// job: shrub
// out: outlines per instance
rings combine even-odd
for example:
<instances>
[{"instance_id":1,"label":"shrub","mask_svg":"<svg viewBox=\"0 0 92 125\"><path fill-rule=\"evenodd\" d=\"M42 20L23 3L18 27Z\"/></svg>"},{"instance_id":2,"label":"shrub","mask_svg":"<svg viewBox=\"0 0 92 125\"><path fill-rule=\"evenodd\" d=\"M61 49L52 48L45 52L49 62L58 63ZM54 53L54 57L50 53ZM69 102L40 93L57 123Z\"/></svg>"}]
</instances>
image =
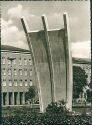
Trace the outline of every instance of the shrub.
<instances>
[{"instance_id":1,"label":"shrub","mask_svg":"<svg viewBox=\"0 0 92 125\"><path fill-rule=\"evenodd\" d=\"M66 102L63 100L49 104L47 108L46 107L46 112L47 112L50 113L48 112L52 113L56 113L67 114L69 112L66 107Z\"/></svg>"},{"instance_id":2,"label":"shrub","mask_svg":"<svg viewBox=\"0 0 92 125\"><path fill-rule=\"evenodd\" d=\"M60 102L57 102L49 104L47 108L45 113L41 113L37 112L34 110L28 110L25 108L14 115L15 116L10 115L12 116L3 117L3 125L92 125L92 113L89 115L69 115L69 111L67 110L65 105L67 104L63 101L58 101Z\"/></svg>"}]
</instances>

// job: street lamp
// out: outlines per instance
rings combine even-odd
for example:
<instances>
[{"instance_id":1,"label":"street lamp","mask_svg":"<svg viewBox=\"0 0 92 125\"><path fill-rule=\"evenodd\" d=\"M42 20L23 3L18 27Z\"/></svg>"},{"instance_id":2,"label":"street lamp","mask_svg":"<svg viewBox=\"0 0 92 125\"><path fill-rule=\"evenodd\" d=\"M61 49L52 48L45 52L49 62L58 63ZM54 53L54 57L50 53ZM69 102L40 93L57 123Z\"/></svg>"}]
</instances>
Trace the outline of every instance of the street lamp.
<instances>
[{"instance_id":1,"label":"street lamp","mask_svg":"<svg viewBox=\"0 0 92 125\"><path fill-rule=\"evenodd\" d=\"M9 57L6 59L10 60L11 64L11 79L13 85L13 80L12 67L12 62L17 58ZM13 98L13 105L14 103L14 96ZM13 94L14 94L14 93L13 92Z\"/></svg>"},{"instance_id":2,"label":"street lamp","mask_svg":"<svg viewBox=\"0 0 92 125\"><path fill-rule=\"evenodd\" d=\"M17 58L10 57L6 58L11 61L11 62Z\"/></svg>"}]
</instances>

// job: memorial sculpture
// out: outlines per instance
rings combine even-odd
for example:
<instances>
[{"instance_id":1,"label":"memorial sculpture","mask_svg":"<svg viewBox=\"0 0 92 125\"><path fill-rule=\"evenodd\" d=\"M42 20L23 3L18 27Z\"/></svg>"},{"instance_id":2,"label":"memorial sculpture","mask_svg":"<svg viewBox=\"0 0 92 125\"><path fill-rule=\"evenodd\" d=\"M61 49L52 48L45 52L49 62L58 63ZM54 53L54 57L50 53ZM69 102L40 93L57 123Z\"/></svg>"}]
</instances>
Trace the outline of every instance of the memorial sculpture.
<instances>
[{"instance_id":1,"label":"memorial sculpture","mask_svg":"<svg viewBox=\"0 0 92 125\"><path fill-rule=\"evenodd\" d=\"M50 30L49 31L47 21L45 16L42 16L43 30L37 31L29 31L28 26L24 18L21 18L21 20L26 36L27 40L31 53L34 69L34 81L32 82L37 82L39 95L40 109L41 112L44 112L46 108L51 102L55 102L63 99L63 100L67 102L66 105L71 111L72 109L72 90L73 86L72 77L72 60L70 47L69 32L69 27L68 18L66 13L63 14L64 28L60 29L56 29Z\"/></svg>"}]
</instances>

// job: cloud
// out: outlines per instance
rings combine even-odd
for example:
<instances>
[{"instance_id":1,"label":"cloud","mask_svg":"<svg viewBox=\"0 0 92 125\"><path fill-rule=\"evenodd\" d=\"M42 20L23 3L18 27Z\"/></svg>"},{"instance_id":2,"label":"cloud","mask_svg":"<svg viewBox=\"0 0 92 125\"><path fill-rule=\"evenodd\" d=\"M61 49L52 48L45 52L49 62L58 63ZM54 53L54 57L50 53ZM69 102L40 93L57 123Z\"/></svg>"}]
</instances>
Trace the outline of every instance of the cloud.
<instances>
[{"instance_id":1,"label":"cloud","mask_svg":"<svg viewBox=\"0 0 92 125\"><path fill-rule=\"evenodd\" d=\"M18 18L22 16L22 14L23 8L21 4L18 4L17 7L10 8L8 11L8 15L12 18Z\"/></svg>"},{"instance_id":2,"label":"cloud","mask_svg":"<svg viewBox=\"0 0 92 125\"><path fill-rule=\"evenodd\" d=\"M72 43L71 50L72 48L72 55L73 57L84 58L91 58L91 42L89 41L85 41L83 42L79 41L81 42Z\"/></svg>"},{"instance_id":3,"label":"cloud","mask_svg":"<svg viewBox=\"0 0 92 125\"><path fill-rule=\"evenodd\" d=\"M13 7L9 9L8 10L7 15L8 13L9 18L13 18L11 19L15 18L13 19L17 18L17 19L22 17L23 16L27 17L25 16L34 17L36 16L34 14L30 14L30 11L26 9L25 10L21 4L19 4L15 7Z\"/></svg>"},{"instance_id":4,"label":"cloud","mask_svg":"<svg viewBox=\"0 0 92 125\"><path fill-rule=\"evenodd\" d=\"M27 43L24 32L23 30L19 30L19 28L15 25L14 25L12 20L11 19L7 21L3 19L1 19L1 28L2 26L1 35L2 40L1 44L6 45L11 45L17 47L23 48L25 49L29 49ZM90 44L92 43L89 41L83 41L85 42L80 41L78 42L74 42L76 43L72 42L71 50L72 48L72 55L73 57L86 58L90 58L91 56L90 57L91 51L90 53L91 48ZM39 17L33 16L35 19Z\"/></svg>"},{"instance_id":5,"label":"cloud","mask_svg":"<svg viewBox=\"0 0 92 125\"><path fill-rule=\"evenodd\" d=\"M1 19L1 23L2 29L4 29L9 26L13 24L13 21L11 20L5 21L2 17Z\"/></svg>"},{"instance_id":6,"label":"cloud","mask_svg":"<svg viewBox=\"0 0 92 125\"><path fill-rule=\"evenodd\" d=\"M1 44L4 45L9 45L17 47L25 48L26 50L28 48L28 44L27 46L25 35L23 31L18 29L18 27L13 24L11 20L6 21L3 19L1 19L1 26L2 28L1 33L1 37L2 41Z\"/></svg>"},{"instance_id":7,"label":"cloud","mask_svg":"<svg viewBox=\"0 0 92 125\"><path fill-rule=\"evenodd\" d=\"M20 22L20 17L24 16L26 20L31 31L34 30L39 30L43 29L42 21L41 19L41 15L45 14L47 16L48 24L50 29L54 29L63 28L63 12L66 10L69 14L70 29L70 33L72 45L72 54L74 57L87 58L85 57L90 58L90 40L89 42L90 34L90 30L89 15L90 13L88 4L82 5L78 4L79 5L77 9L74 8L75 3L73 3L73 5L69 3L61 5L59 4L54 4L52 7L52 4L48 6L48 4L45 5L45 4L40 3L39 5L37 4L30 4L29 6L29 3L25 4L23 3L19 3L21 4L13 4L15 5L8 7L9 8L5 7L4 9L7 8L7 10L6 11L2 20L2 29L1 33L2 37L2 44L6 44L16 46L23 48L28 48L26 41L24 31ZM7 17L9 18L5 18L5 14L9 16ZM5 19L6 19L8 20L6 21ZM75 43L73 42L74 40L75 42ZM48 8L50 8L51 6L51 9ZM85 15L84 13L85 10ZM84 18L87 17L89 18ZM77 6L77 4L75 5ZM41 8L43 9L40 9ZM85 42L82 42L83 41Z\"/></svg>"}]
</instances>

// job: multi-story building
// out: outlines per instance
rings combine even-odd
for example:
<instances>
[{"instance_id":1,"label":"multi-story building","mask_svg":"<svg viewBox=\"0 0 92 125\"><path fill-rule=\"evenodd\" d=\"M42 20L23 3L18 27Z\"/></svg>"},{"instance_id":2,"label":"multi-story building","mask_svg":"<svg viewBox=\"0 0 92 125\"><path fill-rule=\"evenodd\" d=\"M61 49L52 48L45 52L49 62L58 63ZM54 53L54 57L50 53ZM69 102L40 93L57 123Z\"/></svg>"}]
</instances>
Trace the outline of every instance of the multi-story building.
<instances>
[{"instance_id":1,"label":"multi-story building","mask_svg":"<svg viewBox=\"0 0 92 125\"><path fill-rule=\"evenodd\" d=\"M32 71L33 67L31 57L31 53L27 50L22 49L10 46L1 46L1 69L2 91L2 104L3 106L14 105L24 105L26 102L25 95L28 90L29 87L33 85L36 86L37 83L33 83L32 81L33 77ZM82 59L73 58L73 66L80 66L81 68L85 70L88 76L88 83L90 83L91 69L91 62L90 60Z\"/></svg>"},{"instance_id":2,"label":"multi-story building","mask_svg":"<svg viewBox=\"0 0 92 125\"><path fill-rule=\"evenodd\" d=\"M1 77L2 85L1 83L2 87L2 104L5 105L21 105L25 104L25 94L28 90L29 86L32 86L33 82L32 84L32 62L30 52L27 50L17 48L9 46L2 46L1 49Z\"/></svg>"}]
</instances>

